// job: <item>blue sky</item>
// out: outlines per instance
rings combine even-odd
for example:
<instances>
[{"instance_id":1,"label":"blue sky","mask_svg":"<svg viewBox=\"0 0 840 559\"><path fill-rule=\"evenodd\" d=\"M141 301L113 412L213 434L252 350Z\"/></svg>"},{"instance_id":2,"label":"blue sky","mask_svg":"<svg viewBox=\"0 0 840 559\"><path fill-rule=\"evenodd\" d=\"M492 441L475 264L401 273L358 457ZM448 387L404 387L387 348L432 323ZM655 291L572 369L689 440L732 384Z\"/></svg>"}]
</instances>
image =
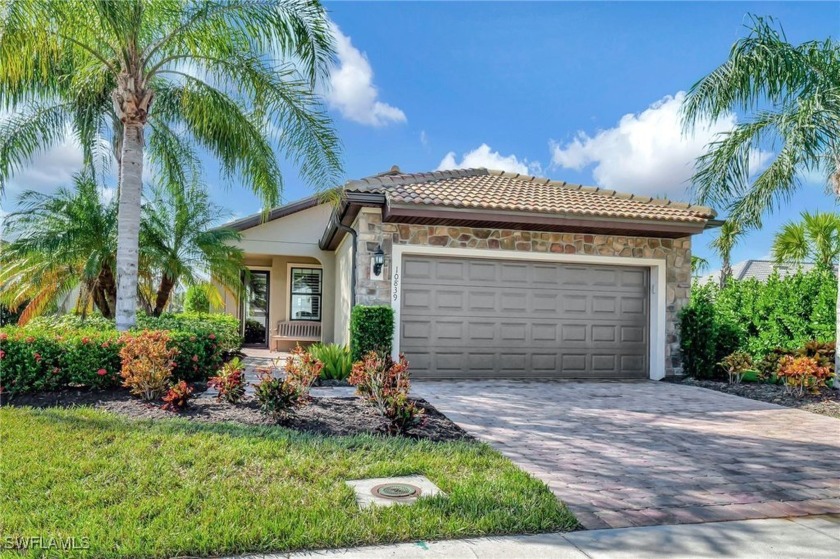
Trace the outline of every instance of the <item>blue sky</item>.
<instances>
[{"instance_id":1,"label":"blue sky","mask_svg":"<svg viewBox=\"0 0 840 559\"><path fill-rule=\"evenodd\" d=\"M711 131L689 140L680 137L676 112L682 92L725 59L733 42L744 35L747 12L779 18L791 42L837 36L840 25L840 3L770 2L728 3L625 3L327 2L331 18L338 28L339 65L333 74L327 100L344 147L346 178L363 177L398 165L405 171L425 171L443 167L468 166L501 167L573 182L601 185L619 190L686 199L690 164L714 132L730 128L736 117L713 124ZM787 206L766 219L764 230L750 235L734 252L734 260L767 256L774 230L804 209L837 210L821 183L809 183ZM71 149L57 151L15 180L9 193L14 198L14 183L49 188L72 168L74 156ZM259 210L258 199L235 185L224 185L209 162L207 177L215 200L237 217ZM295 200L311 192L287 165L285 200ZM694 252L717 263L707 246L715 233L695 237Z\"/></svg>"}]
</instances>

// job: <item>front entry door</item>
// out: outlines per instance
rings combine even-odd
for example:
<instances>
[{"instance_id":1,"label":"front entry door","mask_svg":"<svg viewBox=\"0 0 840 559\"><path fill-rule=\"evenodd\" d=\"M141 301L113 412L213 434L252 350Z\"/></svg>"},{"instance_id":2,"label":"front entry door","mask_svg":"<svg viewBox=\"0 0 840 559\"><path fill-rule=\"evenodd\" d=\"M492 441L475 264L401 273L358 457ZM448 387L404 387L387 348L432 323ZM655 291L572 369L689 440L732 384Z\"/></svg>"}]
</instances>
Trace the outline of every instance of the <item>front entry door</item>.
<instances>
[{"instance_id":1,"label":"front entry door","mask_svg":"<svg viewBox=\"0 0 840 559\"><path fill-rule=\"evenodd\" d=\"M243 310L242 333L245 345L253 347L267 347L270 336L269 311L269 271L250 270L250 277L246 283L245 295L243 303Z\"/></svg>"}]
</instances>

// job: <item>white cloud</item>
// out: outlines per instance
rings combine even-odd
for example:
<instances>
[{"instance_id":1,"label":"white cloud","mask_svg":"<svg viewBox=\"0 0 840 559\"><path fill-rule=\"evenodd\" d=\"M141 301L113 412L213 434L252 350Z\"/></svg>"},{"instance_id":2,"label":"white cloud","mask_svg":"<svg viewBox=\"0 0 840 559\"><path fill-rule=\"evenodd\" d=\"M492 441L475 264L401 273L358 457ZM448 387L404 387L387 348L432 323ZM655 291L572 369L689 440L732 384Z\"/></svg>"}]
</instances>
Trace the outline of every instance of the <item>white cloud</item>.
<instances>
[{"instance_id":1,"label":"white cloud","mask_svg":"<svg viewBox=\"0 0 840 559\"><path fill-rule=\"evenodd\" d=\"M330 89L325 95L328 105L340 112L343 117L362 124L379 127L392 123L406 122L406 116L402 110L379 100L379 93L373 82L373 71L366 55L353 46L351 38L343 34L336 24L332 24L337 48L338 64L332 71L330 77Z\"/></svg>"},{"instance_id":2,"label":"white cloud","mask_svg":"<svg viewBox=\"0 0 840 559\"><path fill-rule=\"evenodd\" d=\"M442 170L476 168L483 168L506 171L515 173L539 175L543 172L540 163L536 161L530 162L526 159L520 159L514 154L506 156L502 155L497 151L493 151L491 147L483 143L478 148L463 154L460 163L456 159L456 153L452 150L444 156L437 169Z\"/></svg>"},{"instance_id":3,"label":"white cloud","mask_svg":"<svg viewBox=\"0 0 840 559\"><path fill-rule=\"evenodd\" d=\"M30 162L25 162L23 168L8 180L6 195L14 198L23 191L30 190L46 193L50 193L60 186L69 185L73 175L81 170L83 166L83 153L80 145L72 139L68 139L50 149L37 154Z\"/></svg>"},{"instance_id":4,"label":"white cloud","mask_svg":"<svg viewBox=\"0 0 840 559\"><path fill-rule=\"evenodd\" d=\"M642 112L623 116L615 127L600 131L592 137L581 131L575 139L564 145L551 141L552 166L573 169L579 171L591 165L594 180L600 186L650 195L674 195L680 198L686 194L696 158L705 152L705 148L718 134L732 129L736 123L736 115L728 114L715 121L698 126L693 135L684 137L679 111L686 92L679 91L676 95L664 97ZM766 163L771 154L758 151L752 161L754 170Z\"/></svg>"},{"instance_id":5,"label":"white cloud","mask_svg":"<svg viewBox=\"0 0 840 559\"><path fill-rule=\"evenodd\" d=\"M429 142L428 136L425 130L421 130L419 137L420 143L425 147L427 147Z\"/></svg>"}]
</instances>

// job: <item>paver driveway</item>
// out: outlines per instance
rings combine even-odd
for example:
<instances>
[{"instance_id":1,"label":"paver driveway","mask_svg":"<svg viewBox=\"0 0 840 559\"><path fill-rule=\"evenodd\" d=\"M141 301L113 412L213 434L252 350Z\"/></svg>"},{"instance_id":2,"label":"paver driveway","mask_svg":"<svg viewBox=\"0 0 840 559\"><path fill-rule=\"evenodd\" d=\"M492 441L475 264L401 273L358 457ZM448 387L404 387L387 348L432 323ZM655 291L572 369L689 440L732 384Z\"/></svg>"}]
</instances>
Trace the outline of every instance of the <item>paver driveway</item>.
<instances>
[{"instance_id":1,"label":"paver driveway","mask_svg":"<svg viewBox=\"0 0 840 559\"><path fill-rule=\"evenodd\" d=\"M840 512L840 420L695 387L657 382L551 382L494 380L490 381L416 381L412 392L428 401L469 432L491 444L544 482L568 505L587 529L795 516Z\"/></svg>"}]
</instances>

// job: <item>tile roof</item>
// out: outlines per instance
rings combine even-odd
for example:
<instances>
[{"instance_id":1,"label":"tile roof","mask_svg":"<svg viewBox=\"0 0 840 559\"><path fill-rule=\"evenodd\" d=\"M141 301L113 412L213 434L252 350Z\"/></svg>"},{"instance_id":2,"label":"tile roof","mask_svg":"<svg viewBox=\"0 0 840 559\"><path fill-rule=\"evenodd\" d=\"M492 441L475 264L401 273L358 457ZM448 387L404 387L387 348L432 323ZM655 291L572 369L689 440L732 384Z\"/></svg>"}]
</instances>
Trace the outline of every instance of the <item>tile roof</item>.
<instances>
[{"instance_id":1,"label":"tile roof","mask_svg":"<svg viewBox=\"0 0 840 559\"><path fill-rule=\"evenodd\" d=\"M407 174L394 167L391 171L363 179L348 182L345 187L349 191L379 192L385 194L390 204L447 207L468 209L533 212L581 217L600 217L626 219L646 219L696 223L702 223L716 216L715 211L707 207L630 194L525 175L485 169L469 169Z\"/></svg>"},{"instance_id":2,"label":"tile roof","mask_svg":"<svg viewBox=\"0 0 840 559\"><path fill-rule=\"evenodd\" d=\"M794 274L799 271L806 273L814 269L816 264L809 262L783 264L779 264L770 260L754 260L752 259L739 262L732 265L732 277L739 280L748 279L756 279L762 282L766 281L775 271L783 278ZM716 271L699 278L700 283L705 283L711 281L715 283L719 283L721 270Z\"/></svg>"}]
</instances>

